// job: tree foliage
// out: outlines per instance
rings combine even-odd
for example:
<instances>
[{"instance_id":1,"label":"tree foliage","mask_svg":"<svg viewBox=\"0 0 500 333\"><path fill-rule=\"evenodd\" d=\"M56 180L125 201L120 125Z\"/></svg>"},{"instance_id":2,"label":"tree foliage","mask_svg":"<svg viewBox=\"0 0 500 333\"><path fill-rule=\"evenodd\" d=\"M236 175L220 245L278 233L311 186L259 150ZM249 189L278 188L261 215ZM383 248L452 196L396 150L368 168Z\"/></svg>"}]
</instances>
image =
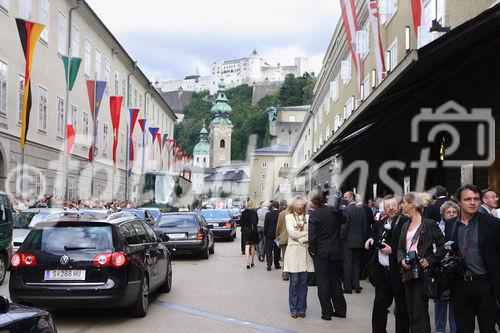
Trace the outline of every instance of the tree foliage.
<instances>
[{"instance_id":1,"label":"tree foliage","mask_svg":"<svg viewBox=\"0 0 500 333\"><path fill-rule=\"evenodd\" d=\"M316 83L316 79L314 73L310 74L306 72L302 75L304 76L296 77L292 74L288 74L285 78L285 81L280 89L278 97L278 101L281 106L289 106L306 105L312 103L313 94L313 90Z\"/></svg>"},{"instance_id":2,"label":"tree foliage","mask_svg":"<svg viewBox=\"0 0 500 333\"><path fill-rule=\"evenodd\" d=\"M231 150L231 160L246 160L248 147L251 136L255 134L255 147L249 148L260 148L269 144L269 129L267 108L273 106L293 106L311 104L313 96L313 91L316 81L314 74L306 73L302 76L296 77L292 74L287 75L283 84L278 93L266 96L259 101L255 107L251 106L253 88L245 84L228 90L226 94L232 109L230 116L233 127ZM193 102L186 108L184 120L175 127L175 138L180 146L191 154L195 145L199 140L199 133L205 121L208 130L213 117L210 111L216 96L210 96L207 92L193 93Z\"/></svg>"}]
</instances>

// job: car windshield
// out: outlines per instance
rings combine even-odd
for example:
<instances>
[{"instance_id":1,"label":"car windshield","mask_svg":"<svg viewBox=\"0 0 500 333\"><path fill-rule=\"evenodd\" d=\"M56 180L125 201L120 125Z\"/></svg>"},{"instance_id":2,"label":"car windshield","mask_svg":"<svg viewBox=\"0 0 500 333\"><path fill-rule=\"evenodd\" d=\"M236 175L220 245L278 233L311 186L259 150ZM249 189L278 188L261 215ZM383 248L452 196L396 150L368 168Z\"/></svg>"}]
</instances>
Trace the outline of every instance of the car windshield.
<instances>
[{"instance_id":1,"label":"car windshield","mask_svg":"<svg viewBox=\"0 0 500 333\"><path fill-rule=\"evenodd\" d=\"M22 229L28 229L37 223L42 221L50 214L46 212L21 212L15 216L14 219L13 224L13 228Z\"/></svg>"},{"instance_id":2,"label":"car windshield","mask_svg":"<svg viewBox=\"0 0 500 333\"><path fill-rule=\"evenodd\" d=\"M63 226L58 225L54 226L49 226L32 230L25 241L26 250L40 250L46 252L59 252L85 250L112 251L113 247L111 226L85 226L77 225L73 226L64 224Z\"/></svg>"},{"instance_id":3,"label":"car windshield","mask_svg":"<svg viewBox=\"0 0 500 333\"><path fill-rule=\"evenodd\" d=\"M210 219L225 219L229 218L229 216L228 211L222 210L202 210L201 213L205 218Z\"/></svg>"},{"instance_id":4,"label":"car windshield","mask_svg":"<svg viewBox=\"0 0 500 333\"><path fill-rule=\"evenodd\" d=\"M161 214L159 210L148 210L155 220L156 219L161 215L159 214Z\"/></svg>"},{"instance_id":5,"label":"car windshield","mask_svg":"<svg viewBox=\"0 0 500 333\"><path fill-rule=\"evenodd\" d=\"M14 216L13 223L13 227L15 228L24 229L28 229L30 223L33 218L37 213L35 212L21 212Z\"/></svg>"},{"instance_id":6,"label":"car windshield","mask_svg":"<svg viewBox=\"0 0 500 333\"><path fill-rule=\"evenodd\" d=\"M160 219L158 226L160 228L184 228L196 226L196 223L194 215L163 215Z\"/></svg>"}]
</instances>

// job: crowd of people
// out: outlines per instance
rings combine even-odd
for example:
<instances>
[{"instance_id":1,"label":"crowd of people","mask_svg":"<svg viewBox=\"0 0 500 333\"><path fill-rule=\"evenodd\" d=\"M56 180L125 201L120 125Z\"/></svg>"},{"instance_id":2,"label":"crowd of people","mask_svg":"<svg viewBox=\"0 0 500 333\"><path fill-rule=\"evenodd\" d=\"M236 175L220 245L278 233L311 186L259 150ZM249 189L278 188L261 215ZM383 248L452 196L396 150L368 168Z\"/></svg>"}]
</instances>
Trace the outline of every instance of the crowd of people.
<instances>
[{"instance_id":1,"label":"crowd of people","mask_svg":"<svg viewBox=\"0 0 500 333\"><path fill-rule=\"evenodd\" d=\"M37 199L31 199L28 197L21 198L15 195L11 197L12 208L18 213L29 208L51 208L74 209L107 209L115 211L122 209L127 209L136 208L134 201L122 200L93 200L71 199L69 200L55 199L50 195L47 194Z\"/></svg>"},{"instance_id":2,"label":"crowd of people","mask_svg":"<svg viewBox=\"0 0 500 333\"><path fill-rule=\"evenodd\" d=\"M500 225L497 193L490 189L481 190L470 183L459 188L455 195L449 195L445 187L439 185L425 193L408 192L401 199L393 194L363 203L358 195L348 191L335 203L329 205L328 194L319 188L312 192L308 201L298 197L290 203L273 201L257 209L250 200L241 215L242 247L248 269L254 267L254 258L267 263L267 270L282 269L282 279L289 281L289 307L292 318L306 317L308 285L317 285L318 298L321 306L321 319L328 320L347 317L347 305L344 294L363 293L359 280L367 278L375 288L371 323L373 333L387 332L387 320L390 306L394 303L395 328L389 330L397 332L445 332L448 323L450 333L473 333L477 322L480 332L495 332L500 318ZM429 300L433 299L435 316L432 326L429 312Z\"/></svg>"}]
</instances>

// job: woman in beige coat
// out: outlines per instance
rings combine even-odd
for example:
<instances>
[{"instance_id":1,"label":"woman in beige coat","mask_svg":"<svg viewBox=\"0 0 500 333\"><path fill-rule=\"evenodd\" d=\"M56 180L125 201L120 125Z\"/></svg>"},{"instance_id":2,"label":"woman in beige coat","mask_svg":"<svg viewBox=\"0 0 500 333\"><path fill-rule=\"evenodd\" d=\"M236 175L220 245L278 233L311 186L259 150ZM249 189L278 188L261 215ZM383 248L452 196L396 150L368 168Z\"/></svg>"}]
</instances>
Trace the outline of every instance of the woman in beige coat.
<instances>
[{"instance_id":1,"label":"woman in beige coat","mask_svg":"<svg viewBox=\"0 0 500 333\"><path fill-rule=\"evenodd\" d=\"M289 305L292 318L300 317L304 319L307 306L308 276L308 272L314 272L314 267L312 259L308 252L308 215L306 215L306 202L302 199L295 199L291 205L291 213L286 215L285 219L288 236L288 243L284 260L284 272L289 272L290 277L289 294Z\"/></svg>"}]
</instances>

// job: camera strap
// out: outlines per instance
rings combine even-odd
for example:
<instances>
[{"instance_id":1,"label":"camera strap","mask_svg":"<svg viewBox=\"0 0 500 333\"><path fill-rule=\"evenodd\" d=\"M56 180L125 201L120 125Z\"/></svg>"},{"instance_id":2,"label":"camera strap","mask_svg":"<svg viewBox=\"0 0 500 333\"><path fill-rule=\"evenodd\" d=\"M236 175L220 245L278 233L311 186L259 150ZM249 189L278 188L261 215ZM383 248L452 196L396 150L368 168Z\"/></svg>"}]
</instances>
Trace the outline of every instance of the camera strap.
<instances>
[{"instance_id":1,"label":"camera strap","mask_svg":"<svg viewBox=\"0 0 500 333\"><path fill-rule=\"evenodd\" d=\"M407 248L407 252L410 251L413 246L417 241L419 237L422 232L424 224L425 222L426 224L426 220L422 220L414 235L411 240L411 244L409 248L408 250Z\"/></svg>"}]
</instances>

